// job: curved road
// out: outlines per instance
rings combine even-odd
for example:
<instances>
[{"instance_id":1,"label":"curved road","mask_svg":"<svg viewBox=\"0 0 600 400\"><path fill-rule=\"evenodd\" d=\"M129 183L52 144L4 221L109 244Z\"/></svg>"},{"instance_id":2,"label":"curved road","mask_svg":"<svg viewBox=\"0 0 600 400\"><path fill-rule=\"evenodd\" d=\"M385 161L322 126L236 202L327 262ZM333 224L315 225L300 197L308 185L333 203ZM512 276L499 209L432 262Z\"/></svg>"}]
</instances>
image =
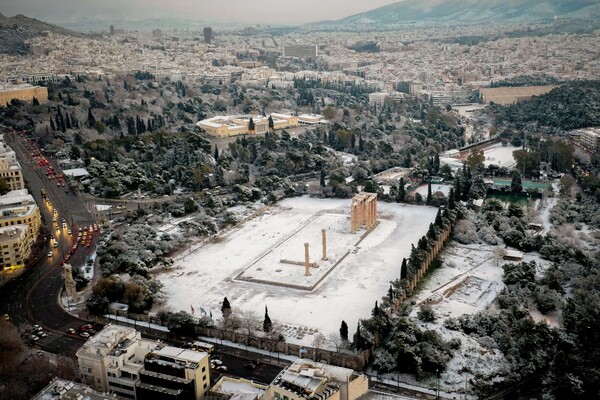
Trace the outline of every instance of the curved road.
<instances>
[{"instance_id":1,"label":"curved road","mask_svg":"<svg viewBox=\"0 0 600 400\"><path fill-rule=\"evenodd\" d=\"M63 256L70 252L75 239L68 235L65 228L55 232L52 220L54 216L51 209L41 195L42 187L47 191L48 198L58 212L58 220L64 217L75 236L80 226L88 226L95 222L80 198L65 188L57 186L57 181L48 179L43 171L31 156L31 142L15 133L5 134L5 140L16 153L22 167L27 186L39 207L43 223L56 237L59 247L52 249L55 254L51 257L47 257L49 247L40 251L41 257L31 265L17 278L8 281L0 289L0 313L9 315L13 323L18 326L40 324L49 335L38 342L39 347L45 350L66 355L74 355L76 350L86 341L76 336L66 336L64 332L68 328L78 328L84 321L67 313L59 303L59 296L63 289L62 266ZM93 246L89 247L80 246L67 263L81 266L93 250ZM97 235L95 235L93 245L97 242ZM43 241L36 242L43 246ZM59 172L58 166L53 167Z\"/></svg>"}]
</instances>

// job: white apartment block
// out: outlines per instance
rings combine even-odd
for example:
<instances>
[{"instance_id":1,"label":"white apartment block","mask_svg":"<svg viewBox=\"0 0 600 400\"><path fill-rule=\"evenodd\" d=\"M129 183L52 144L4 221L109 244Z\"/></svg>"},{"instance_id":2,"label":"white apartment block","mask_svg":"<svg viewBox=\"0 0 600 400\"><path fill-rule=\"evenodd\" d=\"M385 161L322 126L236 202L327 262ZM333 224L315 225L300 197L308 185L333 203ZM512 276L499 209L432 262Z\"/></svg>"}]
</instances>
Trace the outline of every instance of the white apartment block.
<instances>
[{"instance_id":1,"label":"white apartment block","mask_svg":"<svg viewBox=\"0 0 600 400\"><path fill-rule=\"evenodd\" d=\"M76 353L82 382L101 392L111 392L121 399L136 399L135 386L140 380L139 375L143 367L144 357L158 346L158 342L143 340L139 332L132 328L108 325L85 343Z\"/></svg>"},{"instance_id":2,"label":"white apartment block","mask_svg":"<svg viewBox=\"0 0 600 400\"><path fill-rule=\"evenodd\" d=\"M208 353L166 346L159 342L141 339L141 334L133 328L108 325L85 343L76 353L82 381L98 391L110 393L120 399L130 399L163 398L203 400L210 389L210 365Z\"/></svg>"}]
</instances>

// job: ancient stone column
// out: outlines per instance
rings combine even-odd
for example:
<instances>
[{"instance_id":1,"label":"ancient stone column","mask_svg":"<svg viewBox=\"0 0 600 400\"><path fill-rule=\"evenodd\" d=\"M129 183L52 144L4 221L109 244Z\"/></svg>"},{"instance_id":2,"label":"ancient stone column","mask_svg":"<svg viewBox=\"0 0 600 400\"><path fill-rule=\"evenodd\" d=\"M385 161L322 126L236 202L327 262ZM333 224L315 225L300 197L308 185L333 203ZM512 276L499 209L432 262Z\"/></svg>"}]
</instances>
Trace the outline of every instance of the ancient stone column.
<instances>
[{"instance_id":1,"label":"ancient stone column","mask_svg":"<svg viewBox=\"0 0 600 400\"><path fill-rule=\"evenodd\" d=\"M311 276L310 270L309 251L309 243L306 243L304 244L305 248L305 276Z\"/></svg>"},{"instance_id":2,"label":"ancient stone column","mask_svg":"<svg viewBox=\"0 0 600 400\"><path fill-rule=\"evenodd\" d=\"M326 229L322 229L322 259L323 261L327 261L328 260L327 253L327 244Z\"/></svg>"}]
</instances>

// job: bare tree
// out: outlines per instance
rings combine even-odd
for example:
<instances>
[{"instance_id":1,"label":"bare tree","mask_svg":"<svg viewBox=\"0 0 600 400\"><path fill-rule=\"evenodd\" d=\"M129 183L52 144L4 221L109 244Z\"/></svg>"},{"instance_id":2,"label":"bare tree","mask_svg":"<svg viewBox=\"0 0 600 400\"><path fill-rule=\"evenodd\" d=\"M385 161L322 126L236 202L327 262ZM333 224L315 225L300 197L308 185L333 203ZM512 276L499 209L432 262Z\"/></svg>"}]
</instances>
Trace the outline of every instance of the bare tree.
<instances>
[{"instance_id":1,"label":"bare tree","mask_svg":"<svg viewBox=\"0 0 600 400\"><path fill-rule=\"evenodd\" d=\"M506 254L506 250L504 247L500 246L495 246L493 250L494 256L494 258L496 262L496 266L499 266L499 262L501 261Z\"/></svg>"},{"instance_id":2,"label":"bare tree","mask_svg":"<svg viewBox=\"0 0 600 400\"><path fill-rule=\"evenodd\" d=\"M246 342L250 337L254 336L255 331L256 331L258 326L260 326L260 319L256 312L248 310L243 310L240 317L241 325L243 331L247 336Z\"/></svg>"},{"instance_id":3,"label":"bare tree","mask_svg":"<svg viewBox=\"0 0 600 400\"><path fill-rule=\"evenodd\" d=\"M331 343L335 348L337 353L338 352L345 347L344 345L346 341L343 340L339 335L334 332L332 332L327 336L329 343Z\"/></svg>"}]
</instances>

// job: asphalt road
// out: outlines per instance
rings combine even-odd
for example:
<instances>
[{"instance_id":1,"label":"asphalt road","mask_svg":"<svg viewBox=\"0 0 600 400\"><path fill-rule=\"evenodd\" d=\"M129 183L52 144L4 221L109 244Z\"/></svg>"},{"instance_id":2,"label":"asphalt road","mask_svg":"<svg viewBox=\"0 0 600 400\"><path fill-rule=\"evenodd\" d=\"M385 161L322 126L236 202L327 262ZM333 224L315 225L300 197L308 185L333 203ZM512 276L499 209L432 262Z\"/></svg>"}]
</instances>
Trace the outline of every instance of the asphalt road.
<instances>
[{"instance_id":1,"label":"asphalt road","mask_svg":"<svg viewBox=\"0 0 600 400\"><path fill-rule=\"evenodd\" d=\"M32 146L28 140L14 134L5 135L5 139L15 152L21 164L26 181L26 185L38 204L42 218L42 224L55 236L58 247L54 249L48 241L48 248L40 252L41 256L18 278L8 281L0 290L0 312L8 314L15 325L25 327L39 324L49 336L40 340L37 344L41 349L66 355L74 355L76 350L85 342L81 337L65 336L65 330L70 327L76 328L86 322L66 312L59 303L59 297L64 285L62 270L63 257L69 253L74 243L74 238L68 235L67 231L69 227L75 235L79 227L87 226L94 223L92 215L88 212L80 198L68 190L68 187L59 187L56 180L50 180L31 156ZM98 239L96 234L91 247L80 246L67 262L73 265L81 266L92 252ZM48 198L58 213L59 231L54 230L52 207L42 198L41 191L43 187L47 192ZM68 228L62 228L61 218L65 218ZM54 254L51 258L46 255L51 248ZM59 171L58 166L54 165L55 170Z\"/></svg>"}]
</instances>

